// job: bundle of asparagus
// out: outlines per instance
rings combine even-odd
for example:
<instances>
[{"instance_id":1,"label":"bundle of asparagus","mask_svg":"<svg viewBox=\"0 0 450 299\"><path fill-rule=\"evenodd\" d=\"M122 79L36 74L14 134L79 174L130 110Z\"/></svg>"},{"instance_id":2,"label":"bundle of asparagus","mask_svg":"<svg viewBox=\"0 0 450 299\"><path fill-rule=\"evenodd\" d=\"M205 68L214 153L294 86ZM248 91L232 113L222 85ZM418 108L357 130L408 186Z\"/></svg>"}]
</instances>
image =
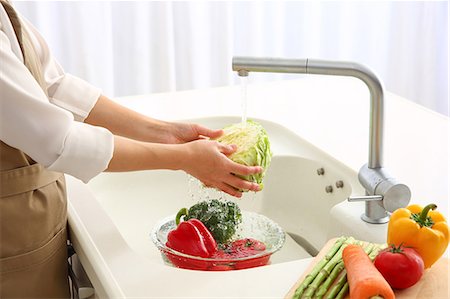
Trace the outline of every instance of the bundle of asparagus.
<instances>
[{"instance_id":1,"label":"bundle of asparagus","mask_svg":"<svg viewBox=\"0 0 450 299\"><path fill-rule=\"evenodd\" d=\"M385 248L385 245L364 242L356 240L352 237L344 237L344 236L337 239L334 244L329 250L324 257L320 260L306 277L296 290L292 298L293 299L322 298L330 299L334 298L343 299L348 294L349 286L347 281L346 272L342 258L342 253L345 247L349 244L357 244L363 247L365 252L369 255L369 258L373 261L379 251Z\"/></svg>"}]
</instances>

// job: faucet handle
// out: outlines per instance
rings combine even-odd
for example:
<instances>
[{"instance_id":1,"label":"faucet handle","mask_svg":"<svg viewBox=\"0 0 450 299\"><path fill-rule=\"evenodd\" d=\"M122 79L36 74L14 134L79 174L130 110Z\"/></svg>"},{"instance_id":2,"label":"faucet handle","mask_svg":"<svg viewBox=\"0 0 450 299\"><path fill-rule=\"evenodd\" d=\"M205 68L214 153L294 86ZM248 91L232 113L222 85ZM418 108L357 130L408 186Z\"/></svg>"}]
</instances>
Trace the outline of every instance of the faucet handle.
<instances>
[{"instance_id":1,"label":"faucet handle","mask_svg":"<svg viewBox=\"0 0 450 299\"><path fill-rule=\"evenodd\" d=\"M365 203L365 212L361 217L365 222L377 224L389 222L389 213L401 207L406 207L410 200L411 196L411 190L404 184L400 183L386 172L385 168L369 168L367 164L362 166L358 175L360 183L366 190L366 196L356 196L347 198L349 202L364 201Z\"/></svg>"},{"instance_id":2,"label":"faucet handle","mask_svg":"<svg viewBox=\"0 0 450 299\"><path fill-rule=\"evenodd\" d=\"M383 200L383 196L379 195L368 195L364 196L349 196L347 200L350 202L359 202L363 201L364 202L375 201L379 201Z\"/></svg>"},{"instance_id":3,"label":"faucet handle","mask_svg":"<svg viewBox=\"0 0 450 299\"><path fill-rule=\"evenodd\" d=\"M385 180L386 184L388 184L389 188L380 188L383 195L351 196L347 198L347 202L365 202L365 213L361 214L361 219L368 223L379 224L387 223L389 220L389 213L400 207L405 207L409 202L411 194L409 188L403 184L394 183L390 180Z\"/></svg>"},{"instance_id":4,"label":"faucet handle","mask_svg":"<svg viewBox=\"0 0 450 299\"><path fill-rule=\"evenodd\" d=\"M361 219L368 223L377 224L381 224L389 222L389 215L386 210L383 206L383 201L384 197L380 195L366 195L364 196L351 196L347 198L347 202L365 202L365 213L361 214Z\"/></svg>"}]
</instances>

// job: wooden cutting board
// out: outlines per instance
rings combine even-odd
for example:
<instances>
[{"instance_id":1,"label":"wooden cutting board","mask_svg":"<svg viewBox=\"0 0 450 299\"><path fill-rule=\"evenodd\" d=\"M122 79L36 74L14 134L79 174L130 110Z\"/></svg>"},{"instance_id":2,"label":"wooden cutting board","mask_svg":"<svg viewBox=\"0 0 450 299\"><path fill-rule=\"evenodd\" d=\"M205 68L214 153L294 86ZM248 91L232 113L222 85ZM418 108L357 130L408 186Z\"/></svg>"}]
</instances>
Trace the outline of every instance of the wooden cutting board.
<instances>
[{"instance_id":1,"label":"wooden cutting board","mask_svg":"<svg viewBox=\"0 0 450 299\"><path fill-rule=\"evenodd\" d=\"M449 276L450 269L449 258L442 257L429 269L425 271L420 281L410 288L403 290L394 290L397 299L450 299ZM328 241L316 257L312 261L306 270L290 290L284 299L291 299L297 288L301 283L307 274L312 270L316 263L322 259L335 242L336 238Z\"/></svg>"}]
</instances>

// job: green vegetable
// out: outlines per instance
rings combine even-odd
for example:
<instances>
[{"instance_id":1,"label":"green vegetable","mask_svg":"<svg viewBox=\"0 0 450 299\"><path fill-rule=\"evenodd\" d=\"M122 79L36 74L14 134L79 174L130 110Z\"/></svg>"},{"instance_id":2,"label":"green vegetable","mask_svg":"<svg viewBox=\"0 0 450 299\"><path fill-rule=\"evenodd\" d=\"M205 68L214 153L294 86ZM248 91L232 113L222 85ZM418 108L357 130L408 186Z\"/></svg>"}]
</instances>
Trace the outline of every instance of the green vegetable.
<instances>
[{"instance_id":1,"label":"green vegetable","mask_svg":"<svg viewBox=\"0 0 450 299\"><path fill-rule=\"evenodd\" d=\"M206 226L213 236L217 243L224 244L232 238L236 231L237 226L241 223L242 219L241 211L239 207L236 203L228 201L223 201L216 199L211 199L213 200L203 201L198 203L189 208L189 211L185 208L181 209L176 216L176 224L180 222L181 217L184 217L184 221L194 218L198 219Z\"/></svg>"},{"instance_id":2,"label":"green vegetable","mask_svg":"<svg viewBox=\"0 0 450 299\"><path fill-rule=\"evenodd\" d=\"M352 237L342 237L337 240L333 246L328 252L326 256L316 265L312 272L305 277L305 279L295 293L294 298L300 298L303 294L303 297L311 298L314 293L331 272L331 271L339 262L342 258L342 251L348 244L352 244L356 240Z\"/></svg>"},{"instance_id":3,"label":"green vegetable","mask_svg":"<svg viewBox=\"0 0 450 299\"><path fill-rule=\"evenodd\" d=\"M216 140L225 144L233 144L237 146L237 150L228 157L232 160L237 163L249 166L260 166L265 170L259 174L245 176L241 176L243 179L260 184L260 189L264 188L263 187L262 181L266 171L270 164L272 155L269 138L264 128L258 123L248 119L246 123L240 123L231 125L224 128L224 134Z\"/></svg>"},{"instance_id":4,"label":"green vegetable","mask_svg":"<svg viewBox=\"0 0 450 299\"><path fill-rule=\"evenodd\" d=\"M341 247L343 243L347 241L347 237L340 237L339 240L338 238L332 248L331 247L325 256L325 257L320 260L313 269L305 278L302 283L296 290L294 295L293 298L301 298L302 295L307 288L324 267L324 266L328 264L332 259Z\"/></svg>"},{"instance_id":5,"label":"green vegetable","mask_svg":"<svg viewBox=\"0 0 450 299\"><path fill-rule=\"evenodd\" d=\"M328 299L337 298L344 298L348 293L348 285L345 267L342 258L342 253L345 247L350 244L358 244L363 247L371 260L373 260L379 251L383 249L384 245L372 243L366 243L356 240L352 237L346 237L344 236L337 239L334 244L329 250L325 256L320 260L297 288L292 298L294 299L319 298L324 298Z\"/></svg>"}]
</instances>

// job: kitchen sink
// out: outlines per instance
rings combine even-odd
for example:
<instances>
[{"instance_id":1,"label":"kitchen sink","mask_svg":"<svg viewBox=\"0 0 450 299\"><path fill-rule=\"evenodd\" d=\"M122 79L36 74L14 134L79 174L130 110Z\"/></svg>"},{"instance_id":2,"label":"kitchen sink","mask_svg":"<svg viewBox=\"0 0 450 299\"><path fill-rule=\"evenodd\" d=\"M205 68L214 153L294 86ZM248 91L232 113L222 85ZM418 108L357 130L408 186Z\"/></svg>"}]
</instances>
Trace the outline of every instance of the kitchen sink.
<instances>
[{"instance_id":1,"label":"kitchen sink","mask_svg":"<svg viewBox=\"0 0 450 299\"><path fill-rule=\"evenodd\" d=\"M155 286L155 279L173 279L186 287L198 284L197 278L205 277L204 271L195 271L175 268L165 264L159 251L150 238L151 231L160 220L176 213L181 207L189 207L201 199L221 197L238 202L242 210L259 213L278 223L286 233L286 241L282 249L274 254L269 265L251 269L232 271L233 275L220 272L207 272L211 284L224 280L232 282L232 287L223 292L223 296L231 296L244 288L257 289L258 281L276 282L280 272L299 263L304 267L329 239L343 234L374 242L383 241L386 231L386 225L374 225L363 222L359 217L364 211L364 203L350 203L345 199L354 194L363 194L364 190L358 182L357 173L281 125L262 119L253 119L263 125L270 138L273 154L272 162L266 173L263 191L246 193L241 199L236 199L215 190L203 188L200 183L182 171L157 170L122 173L104 173L91 180L87 186L68 176L68 196L77 199L69 201L69 221L75 248L98 294L108 297L117 296L177 296L180 290L164 289ZM211 128L220 128L240 121L239 117L210 117L184 120L201 124ZM201 291L185 291L186 296L200 296ZM245 279L250 273L259 279L249 280Z\"/></svg>"},{"instance_id":2,"label":"kitchen sink","mask_svg":"<svg viewBox=\"0 0 450 299\"><path fill-rule=\"evenodd\" d=\"M345 200L351 193L351 185L340 172L325 161L312 160L301 156L302 151L307 152L306 146L295 146L295 142L299 142L298 137L289 136L288 131L272 123L258 120L267 129L270 138L274 155L264 181L264 188L261 192L244 194L241 199L235 199L221 192L202 187L200 183L183 172L162 170L121 173L103 173L95 178L88 184L95 196L117 227L122 236L133 250L147 258L160 259L160 254L150 239L149 234L156 223L163 218L176 213L182 207L189 207L198 201L210 198L223 198L236 201L243 210L260 213L277 222L287 233L287 240L283 248L272 257L272 263L284 262L313 256L322 247L331 236L329 212L333 206ZM213 128L219 128L240 120L236 118L193 120Z\"/></svg>"}]
</instances>

